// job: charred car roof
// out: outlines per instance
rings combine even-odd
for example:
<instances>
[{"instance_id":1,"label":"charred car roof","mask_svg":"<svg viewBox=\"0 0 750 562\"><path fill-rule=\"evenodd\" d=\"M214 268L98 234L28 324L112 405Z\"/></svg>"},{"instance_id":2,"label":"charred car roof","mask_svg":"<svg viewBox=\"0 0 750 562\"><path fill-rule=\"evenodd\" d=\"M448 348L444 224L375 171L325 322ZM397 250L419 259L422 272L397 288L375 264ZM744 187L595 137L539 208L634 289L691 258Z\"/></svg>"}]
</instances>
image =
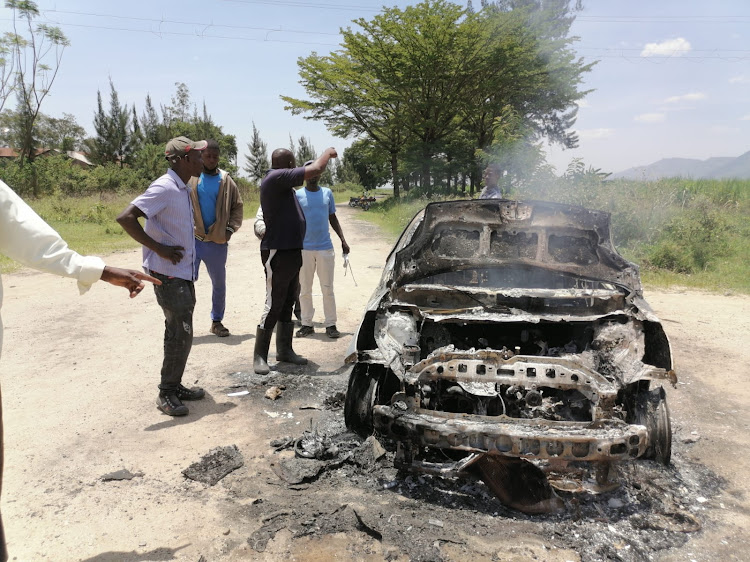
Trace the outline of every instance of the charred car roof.
<instances>
[{"instance_id":1,"label":"charred car roof","mask_svg":"<svg viewBox=\"0 0 750 562\"><path fill-rule=\"evenodd\" d=\"M611 241L609 213L576 206L537 201L516 201L495 199L440 202L430 203L412 219L389 257L390 267L386 266L382 282L387 286L408 284L436 273L472 268L540 267L575 277L611 283L632 293L642 293L637 266L621 257L615 250Z\"/></svg>"}]
</instances>

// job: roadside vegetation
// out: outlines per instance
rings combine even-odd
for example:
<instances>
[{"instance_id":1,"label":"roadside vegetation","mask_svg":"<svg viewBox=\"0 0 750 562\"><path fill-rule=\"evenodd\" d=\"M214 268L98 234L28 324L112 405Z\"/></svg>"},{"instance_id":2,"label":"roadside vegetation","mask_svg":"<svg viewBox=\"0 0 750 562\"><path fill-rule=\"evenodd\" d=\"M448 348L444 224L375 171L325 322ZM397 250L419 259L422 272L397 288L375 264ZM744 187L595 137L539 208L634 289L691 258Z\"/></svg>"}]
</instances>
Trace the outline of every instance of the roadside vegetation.
<instances>
[{"instance_id":1,"label":"roadside vegetation","mask_svg":"<svg viewBox=\"0 0 750 562\"><path fill-rule=\"evenodd\" d=\"M324 56L313 53L297 62L306 100L284 96L289 111L324 123L334 135L354 141L329 166L320 183L333 186L337 203L387 184L393 196L379 199L362 217L380 224L394 240L414 214L430 201L478 196L482 169L490 162L502 168L500 187L510 198L552 200L611 212L614 243L622 254L640 265L645 283L750 293L750 181L669 179L650 182L607 180L608 174L575 159L561 176L544 161L544 142L572 148L579 142L573 128L579 103L589 93L580 87L596 63L577 56L569 29L583 3L574 0L536 1L501 0L481 2L481 8L439 0L426 0L402 10L390 7L370 20L358 18L342 34L341 49ZM60 29L35 23L40 14L34 2L5 2L12 11L14 32L0 36L0 145L7 147L0 162L0 178L22 196L80 253L104 254L137 246L114 221L118 213L164 171L163 145L174 136L217 140L221 148L220 166L235 177L245 203L245 216L250 222L258 207L258 185L270 166L269 147L254 124L241 169L236 138L214 122L204 102L201 108L192 102L188 85L178 82L169 102L153 101L147 92L138 105L122 103L111 77L108 95L91 92L93 135L89 137L71 114L51 118L40 111L70 44ZM299 165L318 156L310 138L289 136L289 147ZM10 271L16 265L0 256L0 271ZM16 98L15 109L6 108L6 102Z\"/></svg>"},{"instance_id":2,"label":"roadside vegetation","mask_svg":"<svg viewBox=\"0 0 750 562\"><path fill-rule=\"evenodd\" d=\"M615 245L622 255L639 265L644 284L662 287L679 286L718 292L735 292L750 294L750 180L697 180L674 178L652 181L606 180L606 175L590 168L584 172L575 162L563 177L548 176L544 182L536 181L505 193L508 198L550 201L578 205L611 213L612 234ZM442 193L431 198L415 192L399 199L380 199L361 217L379 225L395 239L412 217L430 201L456 199L469 197L461 192Z\"/></svg>"}]
</instances>

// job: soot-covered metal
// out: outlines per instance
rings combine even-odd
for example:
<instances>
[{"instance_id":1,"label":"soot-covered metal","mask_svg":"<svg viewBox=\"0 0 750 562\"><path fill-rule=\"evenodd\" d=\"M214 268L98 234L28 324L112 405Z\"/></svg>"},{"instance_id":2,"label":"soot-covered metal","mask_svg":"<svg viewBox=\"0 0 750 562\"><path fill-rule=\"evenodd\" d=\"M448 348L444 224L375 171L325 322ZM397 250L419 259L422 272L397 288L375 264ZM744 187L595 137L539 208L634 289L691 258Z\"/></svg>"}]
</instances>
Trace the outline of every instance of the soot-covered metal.
<instances>
[{"instance_id":1,"label":"soot-covered metal","mask_svg":"<svg viewBox=\"0 0 750 562\"><path fill-rule=\"evenodd\" d=\"M621 257L611 243L609 214L574 206L532 201L477 200L432 203L414 217L389 255L381 279L349 349L347 360L353 364L345 405L346 425L362 434L377 433L398 443L398 463L425 470L462 471L487 454L496 459L524 459L542 463L595 462L605 480L612 462L643 457L669 464L671 449L671 430L663 382L676 383L669 343L660 322L643 298L637 266ZM441 450L450 461L439 467L426 459L430 451Z\"/></svg>"}]
</instances>

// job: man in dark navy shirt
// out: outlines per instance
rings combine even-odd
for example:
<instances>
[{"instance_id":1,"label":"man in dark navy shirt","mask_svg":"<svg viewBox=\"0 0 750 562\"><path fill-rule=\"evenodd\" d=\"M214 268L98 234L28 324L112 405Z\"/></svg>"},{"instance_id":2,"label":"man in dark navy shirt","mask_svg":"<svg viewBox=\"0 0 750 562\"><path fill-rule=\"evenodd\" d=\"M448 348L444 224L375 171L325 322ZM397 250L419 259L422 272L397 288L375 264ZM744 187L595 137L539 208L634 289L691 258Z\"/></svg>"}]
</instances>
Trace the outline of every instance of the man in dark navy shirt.
<instances>
[{"instance_id":1,"label":"man in dark navy shirt","mask_svg":"<svg viewBox=\"0 0 750 562\"><path fill-rule=\"evenodd\" d=\"M266 273L266 299L264 311L257 329L253 365L256 374L267 374L270 370L267 362L271 336L276 325L276 340L277 360L302 365L307 363L306 359L296 354L292 348L292 342L294 325L291 318L299 284L299 272L302 262L302 249L306 226L305 218L293 188L303 185L304 181L321 175L331 158L337 158L337 151L333 148L327 148L321 156L308 166L295 167L295 157L288 149L276 149L272 154L272 168L261 182L260 193L261 204L266 230L261 245L261 257Z\"/></svg>"}]
</instances>

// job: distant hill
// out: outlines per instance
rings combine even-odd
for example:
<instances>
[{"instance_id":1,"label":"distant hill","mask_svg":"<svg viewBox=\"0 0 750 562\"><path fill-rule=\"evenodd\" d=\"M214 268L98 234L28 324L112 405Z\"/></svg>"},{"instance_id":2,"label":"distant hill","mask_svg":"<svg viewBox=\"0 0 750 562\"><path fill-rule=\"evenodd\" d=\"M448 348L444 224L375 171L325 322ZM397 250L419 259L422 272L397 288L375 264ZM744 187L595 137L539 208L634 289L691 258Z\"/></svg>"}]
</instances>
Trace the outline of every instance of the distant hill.
<instances>
[{"instance_id":1,"label":"distant hill","mask_svg":"<svg viewBox=\"0 0 750 562\"><path fill-rule=\"evenodd\" d=\"M670 177L679 177L695 179L726 179L730 178L745 179L750 179L750 150L739 157L716 157L705 160L678 158L663 159L649 165L631 168L611 175L611 179L621 178L639 180L653 180Z\"/></svg>"}]
</instances>

